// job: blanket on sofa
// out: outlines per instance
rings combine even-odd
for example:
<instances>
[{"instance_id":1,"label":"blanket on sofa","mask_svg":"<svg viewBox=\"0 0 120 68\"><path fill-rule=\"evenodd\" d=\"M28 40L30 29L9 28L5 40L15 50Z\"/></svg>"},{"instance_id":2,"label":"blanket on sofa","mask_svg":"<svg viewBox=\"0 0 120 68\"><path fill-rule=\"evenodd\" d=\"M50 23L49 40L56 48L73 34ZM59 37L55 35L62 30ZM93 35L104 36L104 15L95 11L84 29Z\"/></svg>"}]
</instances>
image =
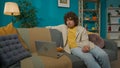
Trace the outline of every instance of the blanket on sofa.
<instances>
[{"instance_id":1,"label":"blanket on sofa","mask_svg":"<svg viewBox=\"0 0 120 68\"><path fill-rule=\"evenodd\" d=\"M36 52L35 41L39 40L42 41L51 41L51 39L49 29L41 28L30 28L29 30L30 42L31 52Z\"/></svg>"},{"instance_id":2,"label":"blanket on sofa","mask_svg":"<svg viewBox=\"0 0 120 68\"><path fill-rule=\"evenodd\" d=\"M40 56L41 59L44 64L44 68L72 68L72 64L70 59L65 55L64 55L58 59L53 58L45 56Z\"/></svg>"},{"instance_id":3,"label":"blanket on sofa","mask_svg":"<svg viewBox=\"0 0 120 68\"><path fill-rule=\"evenodd\" d=\"M53 58L45 56L38 56L35 52L32 56L32 57L25 59L21 61L21 68L72 68L72 64L70 59L65 55L64 55L58 59ZM64 60L66 61L63 61Z\"/></svg>"}]
</instances>

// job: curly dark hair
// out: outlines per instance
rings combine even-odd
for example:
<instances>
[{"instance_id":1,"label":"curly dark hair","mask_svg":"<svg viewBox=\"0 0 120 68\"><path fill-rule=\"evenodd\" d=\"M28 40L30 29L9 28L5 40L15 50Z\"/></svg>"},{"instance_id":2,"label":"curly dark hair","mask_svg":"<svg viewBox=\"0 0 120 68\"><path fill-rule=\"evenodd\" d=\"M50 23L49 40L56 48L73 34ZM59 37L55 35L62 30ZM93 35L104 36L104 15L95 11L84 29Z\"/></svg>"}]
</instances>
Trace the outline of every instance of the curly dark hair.
<instances>
[{"instance_id":1,"label":"curly dark hair","mask_svg":"<svg viewBox=\"0 0 120 68\"><path fill-rule=\"evenodd\" d=\"M75 22L75 26L79 25L78 24L78 17L75 13L71 11L71 12L66 13L64 17L64 22L66 26L67 24L66 23L67 19L72 20Z\"/></svg>"}]
</instances>

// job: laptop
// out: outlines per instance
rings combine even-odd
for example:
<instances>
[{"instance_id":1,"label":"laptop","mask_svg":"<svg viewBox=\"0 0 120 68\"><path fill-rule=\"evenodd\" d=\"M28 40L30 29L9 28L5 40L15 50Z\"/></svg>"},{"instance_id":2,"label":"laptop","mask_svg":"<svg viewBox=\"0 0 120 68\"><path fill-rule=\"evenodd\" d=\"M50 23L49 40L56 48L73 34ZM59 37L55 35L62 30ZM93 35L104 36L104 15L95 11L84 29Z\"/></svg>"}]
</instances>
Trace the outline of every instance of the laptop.
<instances>
[{"instance_id":1,"label":"laptop","mask_svg":"<svg viewBox=\"0 0 120 68\"><path fill-rule=\"evenodd\" d=\"M64 54L60 52L59 51L58 53L56 47L57 49L56 44L55 42L51 42L41 41L35 41L35 44L37 52L38 55L51 57L55 58L59 58Z\"/></svg>"}]
</instances>

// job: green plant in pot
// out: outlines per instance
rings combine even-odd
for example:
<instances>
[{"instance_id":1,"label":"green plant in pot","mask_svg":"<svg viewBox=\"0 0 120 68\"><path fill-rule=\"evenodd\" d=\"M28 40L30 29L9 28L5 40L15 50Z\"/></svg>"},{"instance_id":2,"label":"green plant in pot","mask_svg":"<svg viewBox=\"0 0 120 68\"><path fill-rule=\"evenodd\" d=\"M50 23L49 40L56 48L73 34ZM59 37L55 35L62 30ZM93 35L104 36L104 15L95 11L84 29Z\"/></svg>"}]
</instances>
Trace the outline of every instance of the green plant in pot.
<instances>
[{"instance_id":1,"label":"green plant in pot","mask_svg":"<svg viewBox=\"0 0 120 68\"><path fill-rule=\"evenodd\" d=\"M20 22L20 27L25 28L29 28L37 26L37 19L36 12L37 12L35 8L36 7L33 7L31 2L28 0L18 0L18 3L20 11L20 15L19 16L15 16L16 21Z\"/></svg>"}]
</instances>

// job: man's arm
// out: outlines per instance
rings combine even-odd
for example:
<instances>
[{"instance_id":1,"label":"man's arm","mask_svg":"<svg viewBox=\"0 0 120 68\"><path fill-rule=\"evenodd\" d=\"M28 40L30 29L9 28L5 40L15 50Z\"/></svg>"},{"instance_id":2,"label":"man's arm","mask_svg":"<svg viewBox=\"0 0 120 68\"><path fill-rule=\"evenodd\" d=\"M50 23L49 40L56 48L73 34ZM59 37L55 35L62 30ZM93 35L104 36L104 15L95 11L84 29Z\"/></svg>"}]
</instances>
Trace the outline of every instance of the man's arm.
<instances>
[{"instance_id":1,"label":"man's arm","mask_svg":"<svg viewBox=\"0 0 120 68\"><path fill-rule=\"evenodd\" d=\"M77 43L79 47L81 47L83 52L89 52L90 48L90 46L94 46L94 44L89 41L87 32L85 28L83 28L81 33L78 39L79 41Z\"/></svg>"}]
</instances>

